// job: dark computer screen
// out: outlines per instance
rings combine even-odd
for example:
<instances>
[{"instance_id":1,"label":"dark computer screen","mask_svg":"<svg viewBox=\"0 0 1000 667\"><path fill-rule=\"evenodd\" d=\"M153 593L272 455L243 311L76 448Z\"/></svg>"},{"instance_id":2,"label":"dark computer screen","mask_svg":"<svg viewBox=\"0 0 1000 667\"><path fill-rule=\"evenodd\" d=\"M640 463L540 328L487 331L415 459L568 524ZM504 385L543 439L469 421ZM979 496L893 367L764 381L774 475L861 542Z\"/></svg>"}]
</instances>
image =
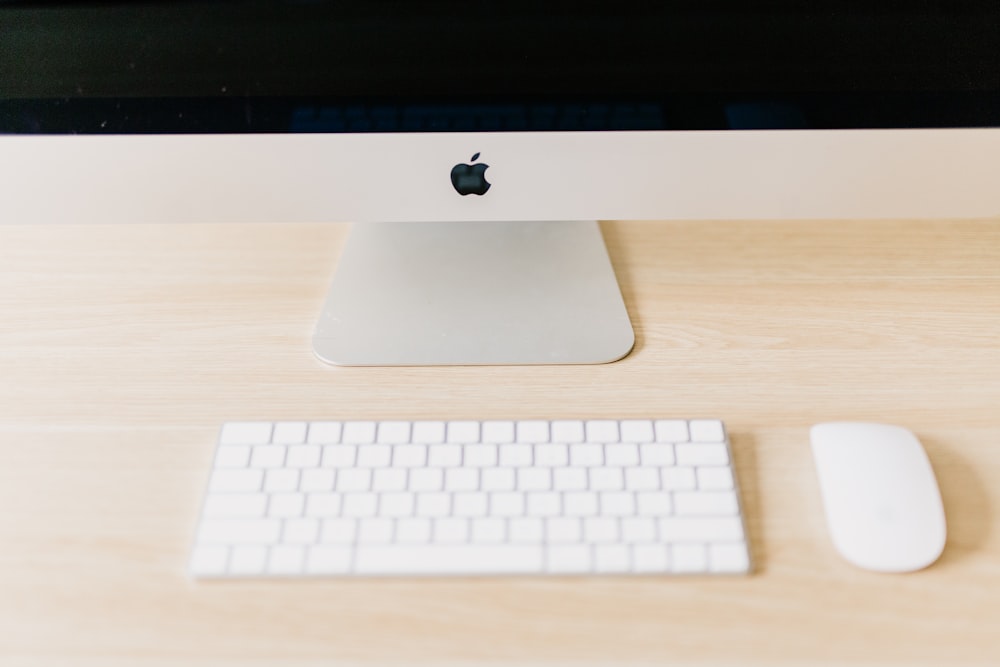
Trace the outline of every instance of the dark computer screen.
<instances>
[{"instance_id":1,"label":"dark computer screen","mask_svg":"<svg viewBox=\"0 0 1000 667\"><path fill-rule=\"evenodd\" d=\"M746 2L736 9L713 2L538 2L506 1L291 0L282 2L0 2L0 131L21 133L182 132L366 132L409 131L915 127L1000 126L1000 3L946 2Z\"/></svg>"}]
</instances>

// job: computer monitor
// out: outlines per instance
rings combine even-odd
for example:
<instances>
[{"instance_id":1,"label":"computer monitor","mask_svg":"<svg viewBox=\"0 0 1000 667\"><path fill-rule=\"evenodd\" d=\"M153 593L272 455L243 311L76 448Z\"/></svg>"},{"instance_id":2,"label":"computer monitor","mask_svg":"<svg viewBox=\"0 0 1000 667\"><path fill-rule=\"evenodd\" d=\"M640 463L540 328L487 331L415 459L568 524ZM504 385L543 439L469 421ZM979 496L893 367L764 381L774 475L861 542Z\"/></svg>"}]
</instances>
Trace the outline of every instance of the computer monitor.
<instances>
[{"instance_id":1,"label":"computer monitor","mask_svg":"<svg viewBox=\"0 0 1000 667\"><path fill-rule=\"evenodd\" d=\"M960 2L803 3L774 0L723 10L701 2L321 1L0 3L0 133L0 219L17 222L355 222L313 339L314 351L327 362L358 365L599 363L618 359L629 353L635 339L596 220L608 219L801 219L995 217L1000 215L1000 58L1000 4Z\"/></svg>"}]
</instances>

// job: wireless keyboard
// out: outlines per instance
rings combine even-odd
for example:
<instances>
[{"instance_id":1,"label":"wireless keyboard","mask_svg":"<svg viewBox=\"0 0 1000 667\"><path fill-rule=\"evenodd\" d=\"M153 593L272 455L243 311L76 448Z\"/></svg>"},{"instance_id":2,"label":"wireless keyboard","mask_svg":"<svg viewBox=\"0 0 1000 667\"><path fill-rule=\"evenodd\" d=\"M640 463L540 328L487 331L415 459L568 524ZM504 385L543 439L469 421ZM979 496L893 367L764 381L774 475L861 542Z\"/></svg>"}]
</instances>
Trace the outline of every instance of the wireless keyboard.
<instances>
[{"instance_id":1,"label":"wireless keyboard","mask_svg":"<svg viewBox=\"0 0 1000 667\"><path fill-rule=\"evenodd\" d=\"M730 450L723 423L716 420L631 420L235 422L222 427L189 569L193 577L452 575L533 574L746 574L751 566Z\"/></svg>"}]
</instances>

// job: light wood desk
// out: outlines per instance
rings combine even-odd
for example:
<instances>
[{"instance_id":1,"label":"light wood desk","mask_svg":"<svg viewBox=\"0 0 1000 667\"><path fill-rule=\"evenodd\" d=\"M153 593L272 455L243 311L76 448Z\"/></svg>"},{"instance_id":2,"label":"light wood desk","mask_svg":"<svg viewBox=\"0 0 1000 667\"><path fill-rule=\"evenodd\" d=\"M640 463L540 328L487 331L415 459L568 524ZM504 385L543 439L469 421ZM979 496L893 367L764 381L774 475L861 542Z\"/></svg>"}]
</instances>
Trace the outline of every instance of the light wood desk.
<instances>
[{"instance_id":1,"label":"light wood desk","mask_svg":"<svg viewBox=\"0 0 1000 667\"><path fill-rule=\"evenodd\" d=\"M525 664L928 664L1000 664L1000 220L975 222L714 223L610 223L602 226L639 339L634 353L616 365L586 367L404 368L326 368L311 355L309 337L348 227L339 225L1 226L0 235L0 665L115 665ZM758 572L747 579L545 578L433 580L320 580L195 584L184 571L218 427L225 419L354 417L452 418L664 415L722 417L731 431ZM807 441L808 425L830 419L880 420L908 425L922 438L939 478L949 523L949 544L940 562L922 573L898 576L867 574L842 562L828 542Z\"/></svg>"}]
</instances>

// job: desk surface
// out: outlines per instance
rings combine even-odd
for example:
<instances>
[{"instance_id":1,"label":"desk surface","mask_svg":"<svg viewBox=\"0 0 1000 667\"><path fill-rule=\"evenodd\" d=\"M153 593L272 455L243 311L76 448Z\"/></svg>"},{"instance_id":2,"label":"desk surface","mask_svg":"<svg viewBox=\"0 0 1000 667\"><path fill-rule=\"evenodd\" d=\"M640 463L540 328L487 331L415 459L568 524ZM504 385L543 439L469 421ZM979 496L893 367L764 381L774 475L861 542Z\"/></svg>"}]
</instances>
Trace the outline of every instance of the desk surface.
<instances>
[{"instance_id":1,"label":"desk surface","mask_svg":"<svg viewBox=\"0 0 1000 667\"><path fill-rule=\"evenodd\" d=\"M2 664L155 665L506 663L557 664L999 664L1000 651L1000 220L972 222L605 223L602 227L638 337L635 351L620 363L592 367L331 368L311 355L310 334L348 227L340 225L0 226L0 629ZM720 416L730 428L758 572L748 578L647 578L388 580L192 583L184 571L219 423L242 418L306 419L338 416L419 418L557 417L580 416ZM949 544L938 564L916 575L875 575L851 568L834 553L827 537L806 437L809 424L830 419L877 420L907 425L923 440L941 485L949 526Z\"/></svg>"}]
</instances>

